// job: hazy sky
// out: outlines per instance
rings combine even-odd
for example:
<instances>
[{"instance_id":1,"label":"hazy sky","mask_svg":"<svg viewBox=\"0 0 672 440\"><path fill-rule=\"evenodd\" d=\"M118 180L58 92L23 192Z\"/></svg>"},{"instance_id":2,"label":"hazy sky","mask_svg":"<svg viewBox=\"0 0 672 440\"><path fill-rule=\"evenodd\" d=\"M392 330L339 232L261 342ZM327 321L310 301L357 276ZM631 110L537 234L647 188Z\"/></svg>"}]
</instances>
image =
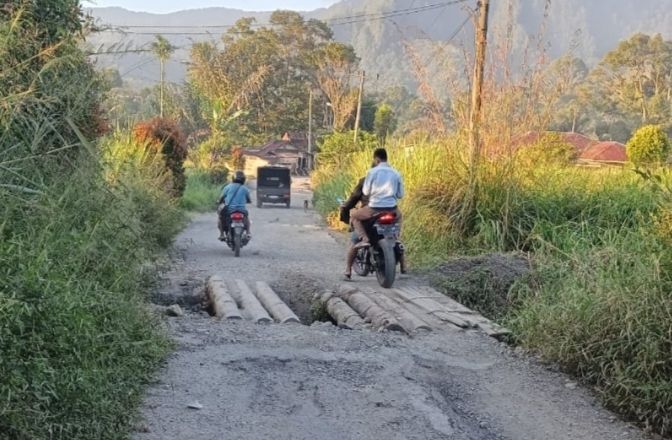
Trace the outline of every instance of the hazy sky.
<instances>
[{"instance_id":1,"label":"hazy sky","mask_svg":"<svg viewBox=\"0 0 672 440\"><path fill-rule=\"evenodd\" d=\"M241 9L251 11L259 11L281 9L306 10L311 10L328 6L337 2L339 0L187 0L96 0L92 1L85 1L86 6L96 6L100 7L117 6L136 11L142 11L158 13L164 13L187 9L192 9L208 7L227 7Z\"/></svg>"}]
</instances>

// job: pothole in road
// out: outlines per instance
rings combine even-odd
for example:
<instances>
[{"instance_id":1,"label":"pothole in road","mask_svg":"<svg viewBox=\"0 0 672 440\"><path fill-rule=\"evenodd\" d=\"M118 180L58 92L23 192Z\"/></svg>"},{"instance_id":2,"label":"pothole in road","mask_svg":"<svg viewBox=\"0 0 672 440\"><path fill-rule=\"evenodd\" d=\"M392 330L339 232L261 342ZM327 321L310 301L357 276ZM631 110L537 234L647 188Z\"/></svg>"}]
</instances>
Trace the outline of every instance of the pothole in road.
<instances>
[{"instance_id":1,"label":"pothole in road","mask_svg":"<svg viewBox=\"0 0 672 440\"><path fill-rule=\"evenodd\" d=\"M278 295L292 310L300 319L302 323L309 325L315 322L334 322L326 309L326 305L319 299L320 295L325 291L325 286L318 281L301 274L289 273L270 285Z\"/></svg>"}]
</instances>

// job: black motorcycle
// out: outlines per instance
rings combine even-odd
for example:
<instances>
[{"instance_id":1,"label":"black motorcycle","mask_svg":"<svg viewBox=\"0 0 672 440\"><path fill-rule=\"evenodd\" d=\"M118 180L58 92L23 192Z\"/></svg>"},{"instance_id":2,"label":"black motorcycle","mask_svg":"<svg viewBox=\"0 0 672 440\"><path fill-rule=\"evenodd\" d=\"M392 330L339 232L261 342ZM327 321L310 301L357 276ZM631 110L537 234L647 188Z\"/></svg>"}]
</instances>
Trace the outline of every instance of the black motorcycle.
<instances>
[{"instance_id":1,"label":"black motorcycle","mask_svg":"<svg viewBox=\"0 0 672 440\"><path fill-rule=\"evenodd\" d=\"M241 212L235 211L229 214L226 231L226 243L234 252L235 257L239 257L241 248L249 243L249 236L245 233L244 218L245 214Z\"/></svg>"},{"instance_id":2,"label":"black motorcycle","mask_svg":"<svg viewBox=\"0 0 672 440\"><path fill-rule=\"evenodd\" d=\"M375 272L380 285L385 288L391 288L394 283L396 275L396 266L402 261L404 250L403 244L399 240L400 227L395 213L391 211L382 211L365 225L370 245L358 248L353 267L358 276L365 276Z\"/></svg>"}]
</instances>

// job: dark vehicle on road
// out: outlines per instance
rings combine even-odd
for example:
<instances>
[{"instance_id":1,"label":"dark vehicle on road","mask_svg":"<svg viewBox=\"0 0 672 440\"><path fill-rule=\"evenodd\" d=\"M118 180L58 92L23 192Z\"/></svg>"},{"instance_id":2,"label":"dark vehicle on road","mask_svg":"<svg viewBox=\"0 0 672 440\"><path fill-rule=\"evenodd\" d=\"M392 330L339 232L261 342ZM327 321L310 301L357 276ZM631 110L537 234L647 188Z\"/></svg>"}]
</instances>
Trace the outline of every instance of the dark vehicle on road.
<instances>
[{"instance_id":1,"label":"dark vehicle on road","mask_svg":"<svg viewBox=\"0 0 672 440\"><path fill-rule=\"evenodd\" d=\"M373 220L365 224L370 245L358 249L354 263L355 272L361 276L366 276L371 273L375 273L379 284L385 288L391 288L394 283L396 275L396 266L402 261L404 250L403 244L399 240L399 224L395 213L383 210L377 214Z\"/></svg>"},{"instance_id":2,"label":"dark vehicle on road","mask_svg":"<svg viewBox=\"0 0 672 440\"><path fill-rule=\"evenodd\" d=\"M271 166L257 168L257 186L256 203L258 208L262 207L264 203L275 204L284 204L288 209L291 205L291 178L290 169L283 167Z\"/></svg>"}]
</instances>

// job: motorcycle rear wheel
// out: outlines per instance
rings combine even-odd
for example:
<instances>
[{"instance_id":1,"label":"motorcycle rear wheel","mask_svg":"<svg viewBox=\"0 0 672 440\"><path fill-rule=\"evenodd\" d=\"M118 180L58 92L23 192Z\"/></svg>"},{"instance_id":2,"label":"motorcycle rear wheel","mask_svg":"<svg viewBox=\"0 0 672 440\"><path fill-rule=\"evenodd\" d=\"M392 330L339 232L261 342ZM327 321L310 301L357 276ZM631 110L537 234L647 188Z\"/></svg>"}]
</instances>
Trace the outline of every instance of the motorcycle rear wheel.
<instances>
[{"instance_id":1,"label":"motorcycle rear wheel","mask_svg":"<svg viewBox=\"0 0 672 440\"><path fill-rule=\"evenodd\" d=\"M242 229L240 228L235 228L234 233L234 244L233 248L235 257L240 257L240 253L242 245Z\"/></svg>"},{"instance_id":2,"label":"motorcycle rear wheel","mask_svg":"<svg viewBox=\"0 0 672 440\"><path fill-rule=\"evenodd\" d=\"M396 275L396 259L394 247L394 244L385 239L382 240L376 245L378 253L376 264L376 273L379 284L384 288L391 288L394 283Z\"/></svg>"}]
</instances>

